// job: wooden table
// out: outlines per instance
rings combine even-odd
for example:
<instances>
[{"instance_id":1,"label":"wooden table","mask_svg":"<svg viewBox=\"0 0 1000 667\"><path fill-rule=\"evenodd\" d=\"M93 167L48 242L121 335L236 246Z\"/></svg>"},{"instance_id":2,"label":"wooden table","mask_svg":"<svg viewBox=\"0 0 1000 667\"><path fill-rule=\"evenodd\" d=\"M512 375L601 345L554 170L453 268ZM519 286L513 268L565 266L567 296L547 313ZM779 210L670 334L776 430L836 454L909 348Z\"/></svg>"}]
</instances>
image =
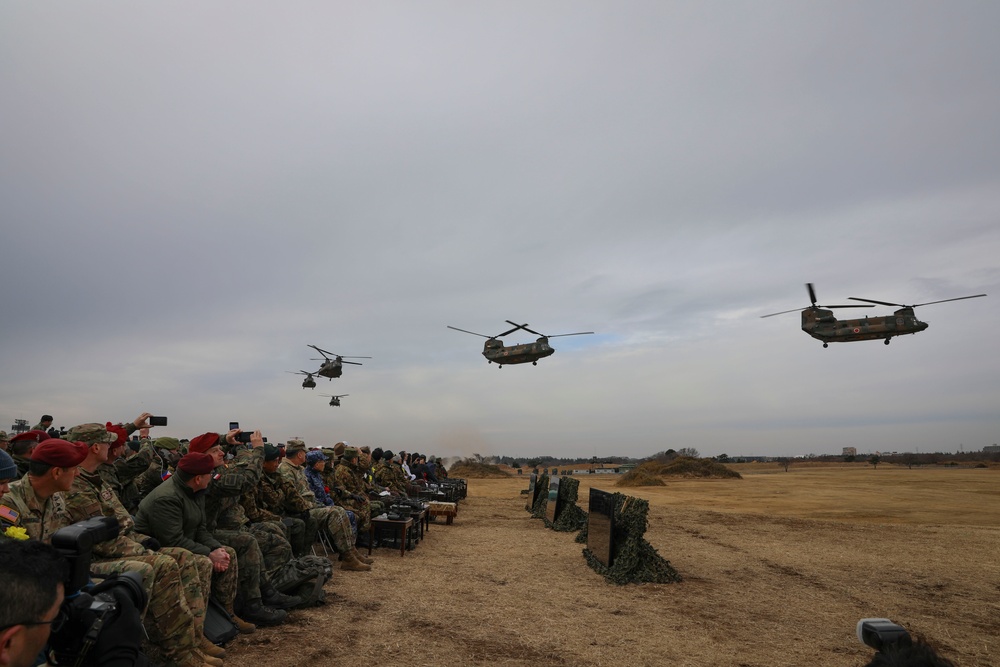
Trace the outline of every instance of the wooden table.
<instances>
[{"instance_id":1,"label":"wooden table","mask_svg":"<svg viewBox=\"0 0 1000 667\"><path fill-rule=\"evenodd\" d=\"M375 542L375 531L376 525L383 527L392 527L399 530L400 542L400 549L401 557L405 555L405 549L407 542L407 533L410 527L413 526L413 518L409 518L401 520L397 520L381 519L372 517L369 529L369 538L368 555L371 555L373 546Z\"/></svg>"},{"instance_id":2,"label":"wooden table","mask_svg":"<svg viewBox=\"0 0 1000 667\"><path fill-rule=\"evenodd\" d=\"M442 516L446 517L446 523L450 526L453 522L454 518L457 514L457 503L449 502L433 502L428 503L428 514L433 517Z\"/></svg>"}]
</instances>

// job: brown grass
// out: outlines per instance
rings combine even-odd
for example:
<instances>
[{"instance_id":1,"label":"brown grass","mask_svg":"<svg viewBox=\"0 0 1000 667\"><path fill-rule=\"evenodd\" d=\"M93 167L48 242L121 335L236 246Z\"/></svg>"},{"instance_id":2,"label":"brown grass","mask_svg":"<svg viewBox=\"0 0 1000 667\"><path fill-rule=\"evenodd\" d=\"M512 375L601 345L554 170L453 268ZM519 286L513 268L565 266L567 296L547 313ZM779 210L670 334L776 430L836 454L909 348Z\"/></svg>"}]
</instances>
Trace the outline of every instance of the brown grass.
<instances>
[{"instance_id":1,"label":"brown grass","mask_svg":"<svg viewBox=\"0 0 1000 667\"><path fill-rule=\"evenodd\" d=\"M328 606L292 613L292 623L237 638L230 645L227 666L378 665L386 667L455 665L493 667L658 665L771 667L813 665L856 667L864 664L872 653L854 638L854 625L861 617L887 616L927 639L963 667L1000 665L1000 566L1000 474L996 469L872 467L863 464L819 467L792 466L787 473L775 465L741 470L744 480L677 478L665 486L629 490L650 502L648 540L685 578L679 584L614 587L588 569L572 534L550 531L524 511L526 477L473 480L453 526L433 524L423 543L405 556L380 548L371 573L337 573L327 589L333 599ZM614 478L581 475L580 498L585 499L591 484L609 491Z\"/></svg>"}]
</instances>

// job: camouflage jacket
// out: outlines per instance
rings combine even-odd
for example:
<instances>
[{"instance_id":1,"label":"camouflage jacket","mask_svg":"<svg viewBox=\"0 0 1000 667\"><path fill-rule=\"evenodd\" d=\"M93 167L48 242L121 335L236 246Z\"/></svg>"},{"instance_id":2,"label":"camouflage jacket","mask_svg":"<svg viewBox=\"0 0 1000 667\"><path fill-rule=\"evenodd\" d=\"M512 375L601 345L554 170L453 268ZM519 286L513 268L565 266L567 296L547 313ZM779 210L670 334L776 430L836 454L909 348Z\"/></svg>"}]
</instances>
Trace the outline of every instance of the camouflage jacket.
<instances>
[{"instance_id":1,"label":"camouflage jacket","mask_svg":"<svg viewBox=\"0 0 1000 667\"><path fill-rule=\"evenodd\" d=\"M262 447L243 449L238 452L235 459L227 464L216 468L206 500L207 523L209 530L223 529L234 530L250 522L240 501L242 495L259 484L263 471L262 467L264 451Z\"/></svg>"},{"instance_id":2,"label":"camouflage jacket","mask_svg":"<svg viewBox=\"0 0 1000 667\"><path fill-rule=\"evenodd\" d=\"M262 492L258 499L263 501L267 509L285 516L297 516L314 508L315 504L310 500L301 496L295 486L277 472L265 473L263 482L261 486Z\"/></svg>"},{"instance_id":3,"label":"camouflage jacket","mask_svg":"<svg viewBox=\"0 0 1000 667\"><path fill-rule=\"evenodd\" d=\"M275 508L280 508L282 504L281 496L266 473L262 477L260 483L243 494L240 499L240 503L247 518L253 523L259 523L269 521L280 521L282 517Z\"/></svg>"},{"instance_id":4,"label":"camouflage jacket","mask_svg":"<svg viewBox=\"0 0 1000 667\"><path fill-rule=\"evenodd\" d=\"M123 487L127 485L137 478L149 469L151 464L155 462L159 465L159 458L155 452L151 440L145 439L137 453L129 458L119 458L113 465L119 482Z\"/></svg>"},{"instance_id":5,"label":"camouflage jacket","mask_svg":"<svg viewBox=\"0 0 1000 667\"><path fill-rule=\"evenodd\" d=\"M24 456L11 454L12 457L17 467L18 474L18 478L21 479L27 475L30 463L30 458Z\"/></svg>"},{"instance_id":6,"label":"camouflage jacket","mask_svg":"<svg viewBox=\"0 0 1000 667\"><path fill-rule=\"evenodd\" d=\"M367 504L368 500L366 486L360 470L356 467L348 463L340 462L335 469L335 477L336 483L348 493L362 496L364 500L358 501L348 496L343 499L343 507L350 509L355 509L362 505Z\"/></svg>"},{"instance_id":7,"label":"camouflage jacket","mask_svg":"<svg viewBox=\"0 0 1000 667\"><path fill-rule=\"evenodd\" d=\"M48 541L54 532L70 523L67 517L64 497L62 493L56 493L48 499L43 500L36 495L30 481L30 477L26 476L10 484L9 491L0 500L0 525L4 530L12 526L24 528L30 539Z\"/></svg>"},{"instance_id":8,"label":"camouflage jacket","mask_svg":"<svg viewBox=\"0 0 1000 667\"><path fill-rule=\"evenodd\" d=\"M407 483L403 478L403 473L401 468L383 460L376 466L375 473L375 479L378 484L388 488L392 494L405 497L407 496Z\"/></svg>"},{"instance_id":9,"label":"camouflage jacket","mask_svg":"<svg viewBox=\"0 0 1000 667\"><path fill-rule=\"evenodd\" d=\"M93 554L100 558L123 558L131 556L148 555L152 553L140 544L139 540L146 538L134 532L134 522L114 492L103 480L99 472L90 473L81 468L70 490L65 495L66 512L72 524L96 516L114 516L118 521L120 533L116 538L93 545Z\"/></svg>"},{"instance_id":10,"label":"camouflage jacket","mask_svg":"<svg viewBox=\"0 0 1000 667\"><path fill-rule=\"evenodd\" d=\"M310 488L302 466L293 465L287 458L282 460L278 467L278 474L286 484L294 488L297 492L314 506L317 506L317 501L314 494Z\"/></svg>"}]
</instances>

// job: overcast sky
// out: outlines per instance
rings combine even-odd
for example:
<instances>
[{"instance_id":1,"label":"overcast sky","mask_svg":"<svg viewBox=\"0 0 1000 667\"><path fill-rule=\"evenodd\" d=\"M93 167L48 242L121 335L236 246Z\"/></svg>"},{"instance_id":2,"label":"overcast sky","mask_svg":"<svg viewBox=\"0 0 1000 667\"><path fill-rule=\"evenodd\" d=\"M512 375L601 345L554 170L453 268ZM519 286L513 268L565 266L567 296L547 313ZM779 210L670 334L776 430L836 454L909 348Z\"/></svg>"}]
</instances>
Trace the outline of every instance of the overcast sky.
<instances>
[{"instance_id":1,"label":"overcast sky","mask_svg":"<svg viewBox=\"0 0 1000 667\"><path fill-rule=\"evenodd\" d=\"M298 435L312 446L347 442L445 455L647 456L669 448L693 447L705 455L793 455L880 451L969 451L1000 441L1000 128L1000 4L988 2L324 2L4 3L0 11L0 206L3 238L0 427L51 412L59 425L132 418L144 411L170 417L161 434L187 438L237 420L279 442ZM850 295L909 305L985 292L989 297L917 308L929 330L893 340L823 345L802 332L796 312L761 320L763 314L810 305L804 283L814 282L821 304L842 303ZM598 332L551 340L558 352L534 366L490 366L481 355L483 339L445 328L447 324L492 336L508 329L507 318L547 334ZM372 356L310 391L285 371L316 370L310 343L339 354ZM319 394L349 394L338 409ZM891 314L882 306L840 316ZM519 332L507 344L535 339Z\"/></svg>"}]
</instances>

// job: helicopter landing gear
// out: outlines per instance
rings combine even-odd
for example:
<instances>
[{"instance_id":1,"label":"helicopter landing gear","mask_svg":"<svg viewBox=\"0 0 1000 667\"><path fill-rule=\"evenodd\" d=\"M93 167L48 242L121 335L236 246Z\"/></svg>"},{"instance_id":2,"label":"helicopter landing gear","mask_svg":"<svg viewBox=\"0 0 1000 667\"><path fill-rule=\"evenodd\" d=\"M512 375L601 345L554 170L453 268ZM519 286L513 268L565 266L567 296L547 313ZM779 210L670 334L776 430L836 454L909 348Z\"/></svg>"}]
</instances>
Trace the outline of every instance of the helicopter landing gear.
<instances>
[{"instance_id":1,"label":"helicopter landing gear","mask_svg":"<svg viewBox=\"0 0 1000 667\"><path fill-rule=\"evenodd\" d=\"M891 338L886 338L884 342L885 345L889 345L890 343Z\"/></svg>"},{"instance_id":2,"label":"helicopter landing gear","mask_svg":"<svg viewBox=\"0 0 1000 667\"><path fill-rule=\"evenodd\" d=\"M828 343L824 342L823 345L824 348L828 348Z\"/></svg>"},{"instance_id":3,"label":"helicopter landing gear","mask_svg":"<svg viewBox=\"0 0 1000 667\"><path fill-rule=\"evenodd\" d=\"M537 361L533 361L532 364L533 366L537 366Z\"/></svg>"}]
</instances>

